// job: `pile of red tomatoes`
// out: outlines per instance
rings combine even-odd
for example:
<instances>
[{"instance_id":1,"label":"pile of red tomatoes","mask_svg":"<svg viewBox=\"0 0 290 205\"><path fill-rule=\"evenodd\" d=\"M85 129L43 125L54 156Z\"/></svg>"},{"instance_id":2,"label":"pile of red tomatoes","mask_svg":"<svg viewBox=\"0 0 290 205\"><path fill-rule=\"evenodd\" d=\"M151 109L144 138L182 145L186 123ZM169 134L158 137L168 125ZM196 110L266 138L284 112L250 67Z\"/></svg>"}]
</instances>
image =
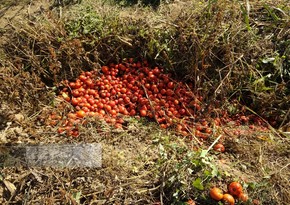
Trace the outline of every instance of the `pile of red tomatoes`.
<instances>
[{"instance_id":1,"label":"pile of red tomatoes","mask_svg":"<svg viewBox=\"0 0 290 205\"><path fill-rule=\"evenodd\" d=\"M135 116L146 117L156 121L162 128L172 127L182 134L186 136L189 132L188 128L190 120L196 117L196 113L201 110L201 102L202 98L192 92L190 87L184 83L174 81L169 74L165 74L162 68L155 67L151 69L146 61L140 62L133 62L133 58L118 64L111 64L108 66L102 66L100 70L94 70L81 73L74 82L64 81L65 86L60 93L60 97L71 104L74 108L74 111L67 114L67 119L59 128L59 133L65 133L72 136L78 136L78 125L87 117L93 117L102 119L118 128L122 128L124 121L124 116ZM211 132L210 128L205 128L208 122L201 122L200 126L196 128L196 132L203 131L209 133ZM60 120L55 116L51 116L50 120L56 124L56 120ZM195 133L198 135L203 136L201 133Z\"/></svg>"}]
</instances>

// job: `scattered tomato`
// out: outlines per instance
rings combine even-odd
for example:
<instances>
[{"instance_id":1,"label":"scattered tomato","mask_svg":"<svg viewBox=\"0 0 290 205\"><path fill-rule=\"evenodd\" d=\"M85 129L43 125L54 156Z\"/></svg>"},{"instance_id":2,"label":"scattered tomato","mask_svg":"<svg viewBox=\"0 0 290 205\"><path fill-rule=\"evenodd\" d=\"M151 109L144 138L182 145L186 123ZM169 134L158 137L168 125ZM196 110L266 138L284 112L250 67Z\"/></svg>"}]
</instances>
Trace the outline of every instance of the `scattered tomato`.
<instances>
[{"instance_id":1,"label":"scattered tomato","mask_svg":"<svg viewBox=\"0 0 290 205\"><path fill-rule=\"evenodd\" d=\"M238 196L238 198L239 200L244 202L248 201L248 195L244 193L240 193Z\"/></svg>"},{"instance_id":2,"label":"scattered tomato","mask_svg":"<svg viewBox=\"0 0 290 205\"><path fill-rule=\"evenodd\" d=\"M218 152L225 152L225 148L223 144L219 143L214 146L214 150Z\"/></svg>"},{"instance_id":3,"label":"scattered tomato","mask_svg":"<svg viewBox=\"0 0 290 205\"><path fill-rule=\"evenodd\" d=\"M225 194L224 193L223 198L224 205L234 205L235 204L235 200L233 196L229 194Z\"/></svg>"},{"instance_id":4,"label":"scattered tomato","mask_svg":"<svg viewBox=\"0 0 290 205\"><path fill-rule=\"evenodd\" d=\"M220 188L214 187L210 189L210 195L212 199L219 201L222 199L223 199L224 195L222 190Z\"/></svg>"},{"instance_id":5,"label":"scattered tomato","mask_svg":"<svg viewBox=\"0 0 290 205\"><path fill-rule=\"evenodd\" d=\"M243 188L241 184L238 182L231 182L228 187L229 193L234 196L238 196L243 192Z\"/></svg>"},{"instance_id":6,"label":"scattered tomato","mask_svg":"<svg viewBox=\"0 0 290 205\"><path fill-rule=\"evenodd\" d=\"M191 199L190 199L185 203L188 205L196 205L195 201L194 201Z\"/></svg>"},{"instance_id":7,"label":"scattered tomato","mask_svg":"<svg viewBox=\"0 0 290 205\"><path fill-rule=\"evenodd\" d=\"M253 199L253 201L252 201L254 205L259 205L260 203L261 202L257 199Z\"/></svg>"}]
</instances>

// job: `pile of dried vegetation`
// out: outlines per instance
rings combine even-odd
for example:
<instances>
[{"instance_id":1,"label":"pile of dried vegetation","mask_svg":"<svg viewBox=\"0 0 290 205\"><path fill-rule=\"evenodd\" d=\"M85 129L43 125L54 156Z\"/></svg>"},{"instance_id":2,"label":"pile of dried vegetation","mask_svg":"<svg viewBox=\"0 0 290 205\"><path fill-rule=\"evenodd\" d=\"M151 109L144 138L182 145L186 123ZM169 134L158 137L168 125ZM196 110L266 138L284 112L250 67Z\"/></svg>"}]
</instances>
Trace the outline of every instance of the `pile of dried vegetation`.
<instances>
[{"instance_id":1,"label":"pile of dried vegetation","mask_svg":"<svg viewBox=\"0 0 290 205\"><path fill-rule=\"evenodd\" d=\"M282 121L287 122L290 117L287 113L289 106L289 13L289 9L283 1L265 4L257 2L249 4L227 1L220 2L194 3L185 1L181 3L162 4L156 13L148 8L123 8L86 4L72 9L63 14L62 19L56 19L54 12L45 12L42 16L31 17L27 25L19 29L14 27L9 33L9 40L5 46L6 54L12 57L15 66L21 66L26 71L34 73L47 85L51 86L56 85L61 80L74 78L80 70L90 70L101 64L107 64L111 62L117 62L126 57L140 58L150 60L152 64L157 64L174 73L176 77L184 80L194 82L196 92L201 93L209 102L216 99L230 100L237 99L271 121L276 126L283 125Z\"/></svg>"},{"instance_id":2,"label":"pile of dried vegetation","mask_svg":"<svg viewBox=\"0 0 290 205\"><path fill-rule=\"evenodd\" d=\"M111 63L119 63L123 58L147 59L152 66L157 65L173 75L175 79L195 85L193 92L203 96L205 103L218 105L217 109L226 110L234 114L232 101L246 106L249 113L258 115L267 120L275 128L285 127L290 120L290 8L286 0L259 2L261 1L180 1L161 4L153 9L138 5L126 7L100 1L83 1L79 4L62 7L58 5L49 5L23 15L16 21L9 22L1 32L3 41L1 55L0 79L1 111L0 115L1 143L56 143L99 142L103 144L103 169L75 169L31 168L24 167L6 168L1 171L3 186L0 190L3 203L17 203L52 204L181 204L191 198L198 204L218 204L208 197L208 189L215 184L226 189L226 184L234 180L241 180L251 199L259 199L261 204L289 204L289 137L276 131L251 133L244 126L239 136L225 130L237 129L230 124L215 132L226 136L226 153L216 153L210 149L206 153L209 143L197 148L195 142L182 139L169 130L160 130L155 124L144 119L138 120L131 118L126 119L127 127L122 132L103 123L95 120L81 126L79 138L68 138L58 135L55 127L46 126L45 121L51 110L55 110L64 116L68 110L58 110L56 97L64 79L73 80L83 71L89 71ZM215 137L208 141L214 143Z\"/></svg>"}]
</instances>

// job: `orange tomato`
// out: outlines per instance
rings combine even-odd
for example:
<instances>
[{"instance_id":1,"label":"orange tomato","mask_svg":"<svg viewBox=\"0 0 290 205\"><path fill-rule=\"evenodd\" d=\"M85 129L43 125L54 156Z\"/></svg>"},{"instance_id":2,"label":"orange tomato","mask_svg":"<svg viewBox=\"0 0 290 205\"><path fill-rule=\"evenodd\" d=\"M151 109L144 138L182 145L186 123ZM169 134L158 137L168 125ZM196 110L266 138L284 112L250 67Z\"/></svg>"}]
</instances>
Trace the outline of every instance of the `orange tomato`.
<instances>
[{"instance_id":1,"label":"orange tomato","mask_svg":"<svg viewBox=\"0 0 290 205\"><path fill-rule=\"evenodd\" d=\"M224 205L234 205L235 203L234 197L232 195L228 194L224 194L223 197L223 199Z\"/></svg>"},{"instance_id":2,"label":"orange tomato","mask_svg":"<svg viewBox=\"0 0 290 205\"><path fill-rule=\"evenodd\" d=\"M257 199L253 199L253 201L252 201L254 205L259 205L260 203L261 202Z\"/></svg>"},{"instance_id":3,"label":"orange tomato","mask_svg":"<svg viewBox=\"0 0 290 205\"><path fill-rule=\"evenodd\" d=\"M248 195L244 193L240 193L238 196L238 198L239 200L244 202L248 201Z\"/></svg>"},{"instance_id":4,"label":"orange tomato","mask_svg":"<svg viewBox=\"0 0 290 205\"><path fill-rule=\"evenodd\" d=\"M76 116L80 118L83 118L86 114L84 110L79 110L76 112Z\"/></svg>"},{"instance_id":5,"label":"orange tomato","mask_svg":"<svg viewBox=\"0 0 290 205\"><path fill-rule=\"evenodd\" d=\"M196 203L191 199L190 199L185 203L188 205L196 205Z\"/></svg>"},{"instance_id":6,"label":"orange tomato","mask_svg":"<svg viewBox=\"0 0 290 205\"><path fill-rule=\"evenodd\" d=\"M145 109L141 109L143 110L140 110L140 116L144 117L147 116L147 111Z\"/></svg>"},{"instance_id":7,"label":"orange tomato","mask_svg":"<svg viewBox=\"0 0 290 205\"><path fill-rule=\"evenodd\" d=\"M211 198L218 201L222 199L223 199L224 195L222 190L220 188L214 187L210 189L210 194Z\"/></svg>"}]
</instances>

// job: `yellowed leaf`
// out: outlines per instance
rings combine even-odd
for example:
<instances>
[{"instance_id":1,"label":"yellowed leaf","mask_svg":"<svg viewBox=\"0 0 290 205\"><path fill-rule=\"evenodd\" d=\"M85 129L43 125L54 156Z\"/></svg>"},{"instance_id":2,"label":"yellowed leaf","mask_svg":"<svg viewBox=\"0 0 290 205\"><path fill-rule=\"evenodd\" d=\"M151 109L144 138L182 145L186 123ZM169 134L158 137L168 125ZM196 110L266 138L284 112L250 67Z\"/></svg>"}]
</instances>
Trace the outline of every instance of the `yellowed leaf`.
<instances>
[{"instance_id":1,"label":"yellowed leaf","mask_svg":"<svg viewBox=\"0 0 290 205\"><path fill-rule=\"evenodd\" d=\"M4 179L3 182L8 190L10 191L11 195L15 195L14 194L16 190L16 189L15 185L7 180Z\"/></svg>"}]
</instances>

